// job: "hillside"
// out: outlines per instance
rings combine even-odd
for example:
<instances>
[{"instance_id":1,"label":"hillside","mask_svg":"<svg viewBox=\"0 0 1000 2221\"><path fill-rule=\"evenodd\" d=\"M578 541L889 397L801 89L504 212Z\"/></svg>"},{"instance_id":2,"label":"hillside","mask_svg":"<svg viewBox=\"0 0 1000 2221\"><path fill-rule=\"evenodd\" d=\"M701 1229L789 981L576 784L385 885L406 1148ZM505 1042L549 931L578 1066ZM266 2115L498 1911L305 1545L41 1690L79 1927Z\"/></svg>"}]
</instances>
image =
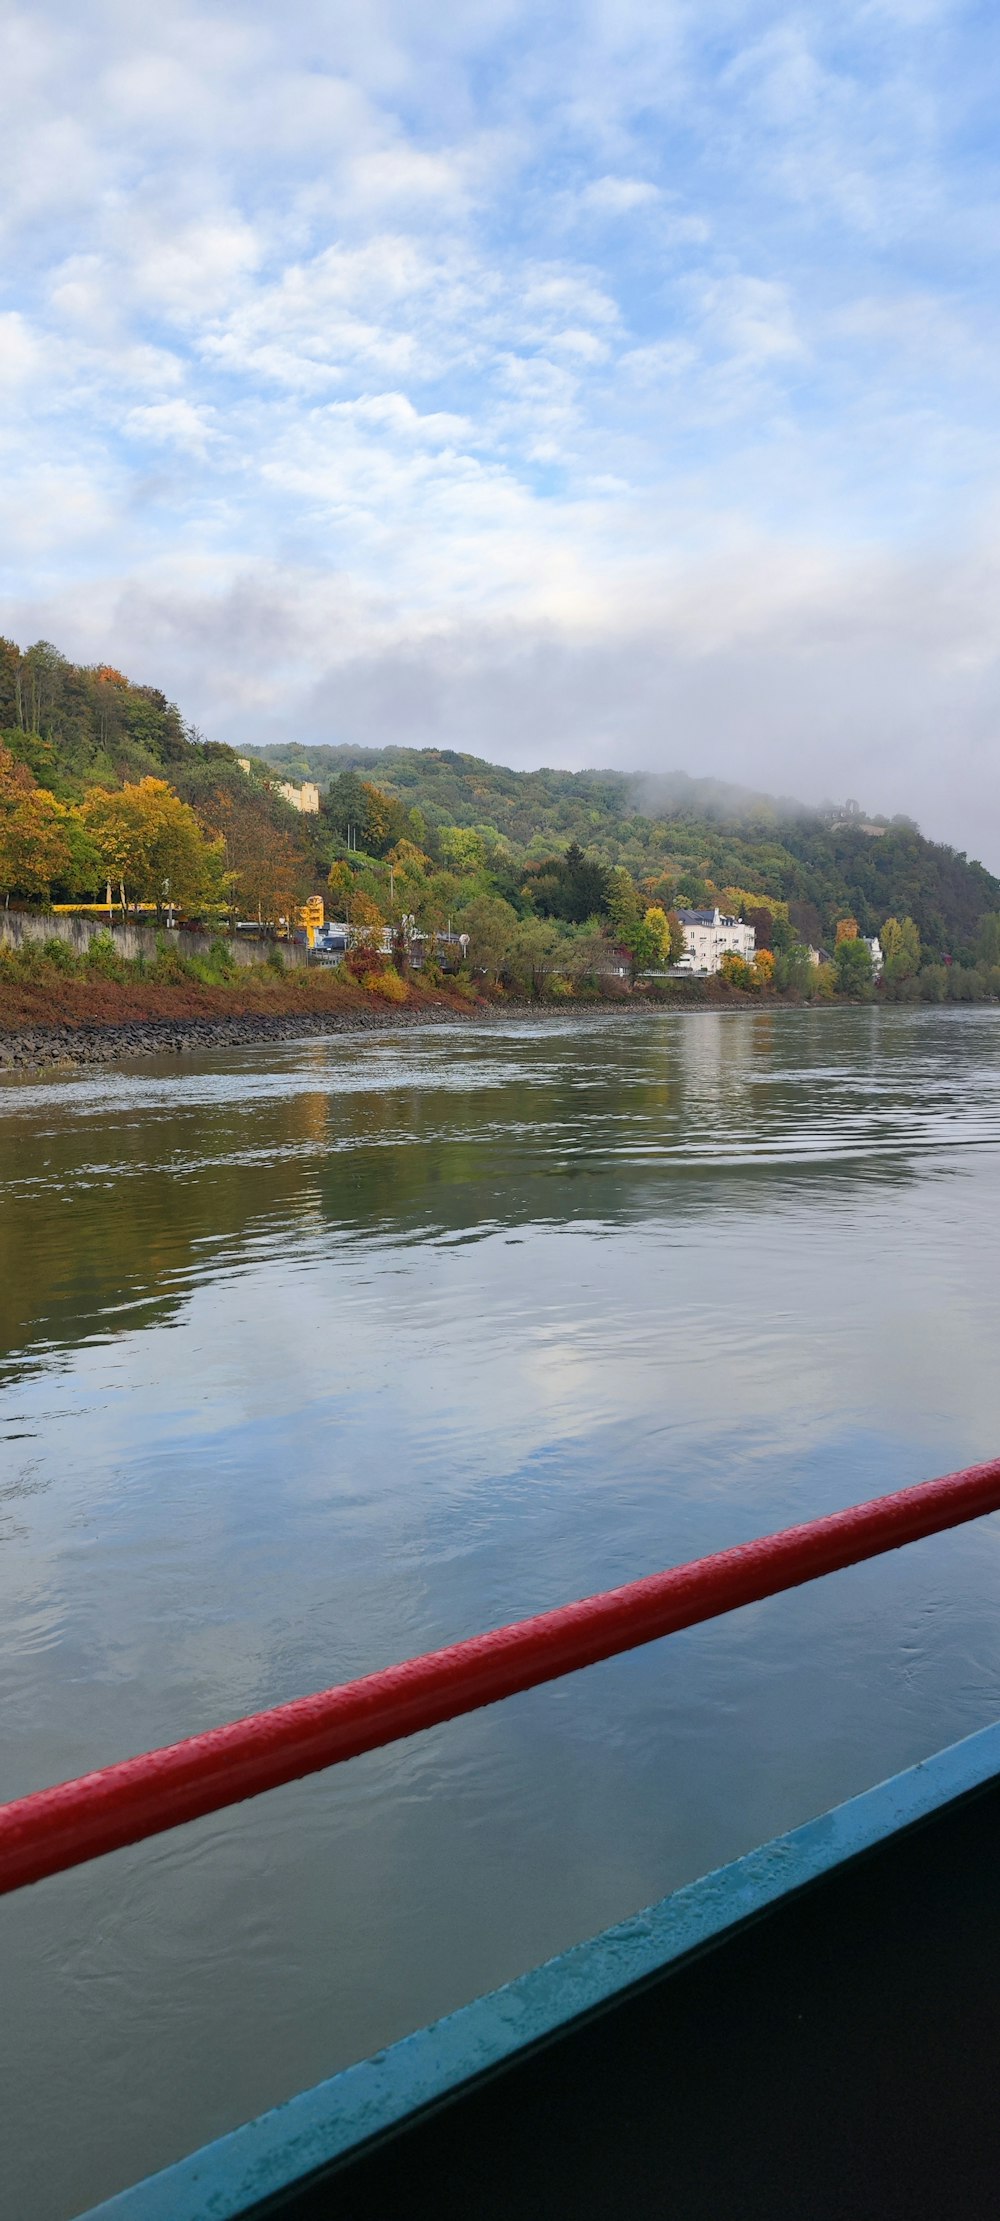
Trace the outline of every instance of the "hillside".
<instances>
[{"instance_id":1,"label":"hillside","mask_svg":"<svg viewBox=\"0 0 1000 2221\"><path fill-rule=\"evenodd\" d=\"M174 796L169 873L193 912L201 902L274 921L334 875L333 903L344 903L349 889L392 918L404 902L430 930L445 925L472 902L501 901L508 931L548 920L567 932L603 921L605 930L625 937L626 916L725 898L751 913L757 904L787 906L786 935L832 947L840 920L854 919L862 934L875 934L890 917L914 921L925 958L982 959L982 918L1000 912L1000 880L962 854L926 838L907 820L867 823L853 805L821 811L708 779L601 771L516 771L453 751L287 746L252 752L249 777L232 748L204 739L158 688L134 682L112 666L77 667L46 642L26 650L0 639L0 747L4 751L9 809L24 809L28 787L54 836L27 870L24 845L8 839L3 889L15 898L99 896L119 872L108 830L116 795L138 796L142 781L167 782L148 793ZM129 899L159 899L166 833L144 853L145 896L136 864ZM322 789L319 815L300 815L279 795L276 782L309 777Z\"/></svg>"},{"instance_id":2,"label":"hillside","mask_svg":"<svg viewBox=\"0 0 1000 2221\"><path fill-rule=\"evenodd\" d=\"M489 850L497 841L510 845L516 862L538 860L574 841L606 865L623 865L639 882L661 881L664 896L698 902L710 888L738 887L790 902L802 911L802 929L811 939L832 941L839 916L854 915L863 933L876 933L889 915L912 915L928 950L971 954L982 915L1000 907L1000 880L961 853L926 838L906 819L863 830L866 821L811 811L802 805L708 779L599 771L516 771L450 751L289 746L252 752L276 777L315 780L325 794L344 776L356 773L422 816L431 834L452 825L480 831Z\"/></svg>"}]
</instances>

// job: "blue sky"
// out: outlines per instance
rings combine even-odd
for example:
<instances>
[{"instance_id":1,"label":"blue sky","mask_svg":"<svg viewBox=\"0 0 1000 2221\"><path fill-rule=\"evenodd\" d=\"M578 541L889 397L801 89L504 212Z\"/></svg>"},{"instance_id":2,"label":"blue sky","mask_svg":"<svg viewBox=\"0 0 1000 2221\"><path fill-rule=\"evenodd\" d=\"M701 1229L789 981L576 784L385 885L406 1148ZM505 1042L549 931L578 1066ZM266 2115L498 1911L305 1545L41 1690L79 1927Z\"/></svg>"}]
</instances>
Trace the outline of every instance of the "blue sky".
<instances>
[{"instance_id":1,"label":"blue sky","mask_svg":"<svg viewBox=\"0 0 1000 2221\"><path fill-rule=\"evenodd\" d=\"M857 793L871 810L903 811L1000 867L998 751L997 36L994 11L944 0L875 0L793 8L745 0L610 0L540 9L511 0L367 5L74 5L41 0L0 15L5 110L0 301L0 628L163 684L211 737L446 744L509 762L683 767L817 798Z\"/></svg>"}]
</instances>

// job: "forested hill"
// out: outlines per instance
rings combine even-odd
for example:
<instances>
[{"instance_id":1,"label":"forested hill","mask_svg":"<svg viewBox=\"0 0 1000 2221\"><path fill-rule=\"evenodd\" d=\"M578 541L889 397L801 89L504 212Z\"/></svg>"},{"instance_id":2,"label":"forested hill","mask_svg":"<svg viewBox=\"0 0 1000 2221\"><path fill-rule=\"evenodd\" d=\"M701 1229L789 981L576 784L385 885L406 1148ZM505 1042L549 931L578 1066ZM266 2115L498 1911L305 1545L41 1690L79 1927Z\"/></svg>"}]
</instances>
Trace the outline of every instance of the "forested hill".
<instances>
[{"instance_id":1,"label":"forested hill","mask_svg":"<svg viewBox=\"0 0 1000 2221\"><path fill-rule=\"evenodd\" d=\"M604 864L623 864L640 883L656 882L663 899L699 902L713 888L743 888L795 903L803 929L814 940L832 939L837 917L853 914L864 932L876 932L888 915L910 915L929 950L972 950L981 916L1000 907L1000 880L964 854L925 838L910 820L866 820L860 812L812 811L800 804L709 779L600 771L514 771L467 754L390 746L380 749L290 745L251 751L276 777L313 780L333 799L346 774L367 780L421 815L432 832L451 825L478 829L489 850L497 839L532 863L575 842Z\"/></svg>"},{"instance_id":2,"label":"forested hill","mask_svg":"<svg viewBox=\"0 0 1000 2221\"><path fill-rule=\"evenodd\" d=\"M820 811L709 780L596 771L515 771L451 750L285 746L244 752L254 765L247 777L233 748L204 739L157 687L133 681L112 666L78 667L44 641L26 650L0 639L0 891L15 899L57 899L103 889L112 868L93 849L100 794L164 780L188 809L188 846L195 820L218 849L245 912L266 918L284 914L307 893L325 888L332 863L347 856L354 875L388 858L401 841L420 851L446 917L476 894L500 895L519 918L611 919L607 866L626 867L637 903L673 907L725 898L749 913L758 897L789 905L796 935L832 947L840 919L854 919L862 934L878 932L888 917L913 919L928 957L947 954L972 961L984 916L1000 913L1000 880L961 853L927 839L908 820L867 821L854 805ZM319 815L300 815L280 797L278 781L316 780L323 800ZM574 854L572 891L564 883L570 846ZM377 871L366 891L382 899Z\"/></svg>"}]
</instances>

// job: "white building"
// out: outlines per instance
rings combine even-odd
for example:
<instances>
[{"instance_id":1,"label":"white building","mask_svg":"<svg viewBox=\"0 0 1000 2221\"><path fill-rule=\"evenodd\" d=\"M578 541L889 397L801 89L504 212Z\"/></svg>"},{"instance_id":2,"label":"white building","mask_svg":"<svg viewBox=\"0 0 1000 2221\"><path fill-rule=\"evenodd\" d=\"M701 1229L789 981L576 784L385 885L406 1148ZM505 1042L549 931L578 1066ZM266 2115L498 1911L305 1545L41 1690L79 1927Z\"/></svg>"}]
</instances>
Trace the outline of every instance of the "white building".
<instances>
[{"instance_id":1,"label":"white building","mask_svg":"<svg viewBox=\"0 0 1000 2221\"><path fill-rule=\"evenodd\" d=\"M720 913L717 907L711 911L680 910L677 915L685 937L685 951L674 968L677 972L704 976L719 973L724 955L732 952L748 963L754 957L756 942L755 928L734 917Z\"/></svg>"},{"instance_id":2,"label":"white building","mask_svg":"<svg viewBox=\"0 0 1000 2221\"><path fill-rule=\"evenodd\" d=\"M878 935L870 937L862 936L869 951L872 959L873 975L878 978L882 973L884 966L884 956Z\"/></svg>"},{"instance_id":3,"label":"white building","mask_svg":"<svg viewBox=\"0 0 1000 2221\"><path fill-rule=\"evenodd\" d=\"M306 781L300 786L285 782L278 782L277 792L296 810L305 814L319 814L320 800L318 785Z\"/></svg>"}]
</instances>

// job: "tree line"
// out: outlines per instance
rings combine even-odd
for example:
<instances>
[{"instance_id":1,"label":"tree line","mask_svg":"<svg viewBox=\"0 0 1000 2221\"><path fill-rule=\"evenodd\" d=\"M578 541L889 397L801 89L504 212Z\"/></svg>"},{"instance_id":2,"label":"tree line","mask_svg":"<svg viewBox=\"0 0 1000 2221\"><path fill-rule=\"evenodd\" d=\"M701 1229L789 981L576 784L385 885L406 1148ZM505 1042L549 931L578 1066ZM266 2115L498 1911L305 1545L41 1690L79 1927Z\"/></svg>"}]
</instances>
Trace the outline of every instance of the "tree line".
<instances>
[{"instance_id":1,"label":"tree line","mask_svg":"<svg viewBox=\"0 0 1000 2221\"><path fill-rule=\"evenodd\" d=\"M670 971L684 948L678 909L717 905L754 925L758 955L749 967L727 959L727 984L748 992L863 996L876 991L864 936L882 933L886 960L880 992L896 999L965 997L995 992L1000 881L955 852L928 841L907 821L882 826L791 814L704 782L673 782L674 815L651 817L636 808L640 784L620 774L517 773L444 751L340 751L250 754L248 774L232 748L204 740L159 690L135 684L113 666L76 667L45 642L24 651L0 640L0 892L7 901L106 900L213 920L245 918L273 929L317 890L373 952L389 926L402 949L407 933L468 932L480 973L542 993L606 976L615 950L633 978ZM278 780L317 769L317 753L332 759L318 815L300 815L279 794Z\"/></svg>"}]
</instances>

